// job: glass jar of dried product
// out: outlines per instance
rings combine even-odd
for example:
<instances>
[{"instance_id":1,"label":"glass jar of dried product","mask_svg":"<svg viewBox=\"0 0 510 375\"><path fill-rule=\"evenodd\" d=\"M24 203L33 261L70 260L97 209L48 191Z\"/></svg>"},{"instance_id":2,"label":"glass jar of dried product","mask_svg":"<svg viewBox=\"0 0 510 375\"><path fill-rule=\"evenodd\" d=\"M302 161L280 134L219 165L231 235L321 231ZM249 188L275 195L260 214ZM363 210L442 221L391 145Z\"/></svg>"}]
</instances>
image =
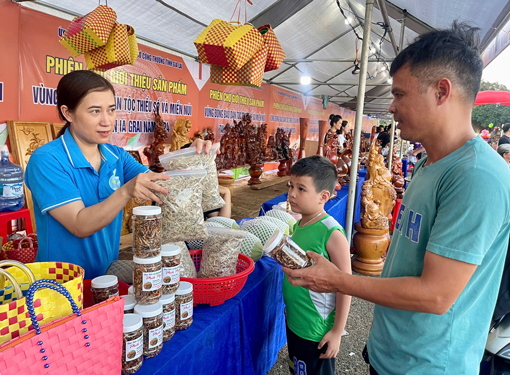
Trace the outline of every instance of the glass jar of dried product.
<instances>
[{"instance_id":1,"label":"glass jar of dried product","mask_svg":"<svg viewBox=\"0 0 510 375\"><path fill-rule=\"evenodd\" d=\"M124 314L129 314L134 313L134 308L136 304L136 301L134 296L132 295L125 295L121 296L124 298Z\"/></svg>"},{"instance_id":2,"label":"glass jar of dried product","mask_svg":"<svg viewBox=\"0 0 510 375\"><path fill-rule=\"evenodd\" d=\"M281 231L276 231L267 241L264 247L264 252L275 260L282 266L292 269L299 269L308 267L312 265L312 261L300 247Z\"/></svg>"},{"instance_id":3,"label":"glass jar of dried product","mask_svg":"<svg viewBox=\"0 0 510 375\"><path fill-rule=\"evenodd\" d=\"M149 358L157 356L161 352L163 345L163 312L161 304L158 302L151 305L136 305L134 310L135 314L140 315L143 319L143 353L145 358Z\"/></svg>"},{"instance_id":4,"label":"glass jar of dried product","mask_svg":"<svg viewBox=\"0 0 510 375\"><path fill-rule=\"evenodd\" d=\"M175 245L171 244L163 244L162 247L162 251L161 255L162 259L162 294L173 294L178 289L180 280L180 257L181 251L179 247Z\"/></svg>"},{"instance_id":5,"label":"glass jar of dried product","mask_svg":"<svg viewBox=\"0 0 510 375\"><path fill-rule=\"evenodd\" d=\"M175 318L176 321L175 328L178 331L184 330L190 327L193 321L193 284L186 282L181 282L180 285L175 294L176 315Z\"/></svg>"},{"instance_id":6,"label":"glass jar of dried product","mask_svg":"<svg viewBox=\"0 0 510 375\"><path fill-rule=\"evenodd\" d=\"M91 288L93 299L93 303L96 304L105 301L111 297L119 295L118 278L114 275L104 275L92 279L91 284Z\"/></svg>"},{"instance_id":7,"label":"glass jar of dried product","mask_svg":"<svg viewBox=\"0 0 510 375\"><path fill-rule=\"evenodd\" d=\"M150 258L143 258L133 257L134 266L133 277L134 296L138 304L145 305L152 304L158 301L162 294L161 290L162 282L162 269L161 256L160 255Z\"/></svg>"},{"instance_id":8,"label":"glass jar of dried product","mask_svg":"<svg viewBox=\"0 0 510 375\"><path fill-rule=\"evenodd\" d=\"M130 375L135 373L139 370L143 363L143 319L141 316L134 314L125 314L123 321L123 339L122 362L122 375Z\"/></svg>"},{"instance_id":9,"label":"glass jar of dried product","mask_svg":"<svg viewBox=\"0 0 510 375\"><path fill-rule=\"evenodd\" d=\"M175 294L163 294L160 300L163 310L163 341L165 342L170 340L174 336L175 330Z\"/></svg>"},{"instance_id":10,"label":"glass jar of dried product","mask_svg":"<svg viewBox=\"0 0 510 375\"><path fill-rule=\"evenodd\" d=\"M142 206L133 208L132 222L133 232L133 246L134 256L141 258L153 257L159 255L161 251L161 233L162 229L161 212L161 207L155 206Z\"/></svg>"}]
</instances>

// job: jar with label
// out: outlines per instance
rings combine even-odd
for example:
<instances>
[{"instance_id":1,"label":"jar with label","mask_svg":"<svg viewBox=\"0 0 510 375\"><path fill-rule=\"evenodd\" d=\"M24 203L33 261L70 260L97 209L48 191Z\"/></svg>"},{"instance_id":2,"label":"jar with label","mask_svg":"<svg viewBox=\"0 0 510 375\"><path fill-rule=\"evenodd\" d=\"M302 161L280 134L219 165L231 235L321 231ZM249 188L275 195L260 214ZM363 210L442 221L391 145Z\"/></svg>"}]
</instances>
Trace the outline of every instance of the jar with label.
<instances>
[{"instance_id":1,"label":"jar with label","mask_svg":"<svg viewBox=\"0 0 510 375\"><path fill-rule=\"evenodd\" d=\"M170 340L174 336L175 330L175 294L163 294L160 300L163 310L163 341L165 342Z\"/></svg>"},{"instance_id":2,"label":"jar with label","mask_svg":"<svg viewBox=\"0 0 510 375\"><path fill-rule=\"evenodd\" d=\"M162 305L158 302L151 305L144 305L136 304L134 311L135 313L143 318L143 353L145 358L151 358L156 356L161 352L163 345L163 312Z\"/></svg>"},{"instance_id":3,"label":"jar with label","mask_svg":"<svg viewBox=\"0 0 510 375\"><path fill-rule=\"evenodd\" d=\"M141 258L145 258L154 257L160 254L161 250L161 233L162 229L161 212L161 207L155 206L141 206L133 208L132 224L133 230L133 246L134 256Z\"/></svg>"},{"instance_id":4,"label":"jar with label","mask_svg":"<svg viewBox=\"0 0 510 375\"><path fill-rule=\"evenodd\" d=\"M190 327L193 321L193 284L186 282L181 282L180 285L175 294L176 315L175 318L176 323L175 328L178 331L184 330Z\"/></svg>"},{"instance_id":5,"label":"jar with label","mask_svg":"<svg viewBox=\"0 0 510 375\"><path fill-rule=\"evenodd\" d=\"M118 278L114 275L104 275L92 279L91 284L91 288L93 299L93 303L96 304L105 301L111 297L119 295Z\"/></svg>"},{"instance_id":6,"label":"jar with label","mask_svg":"<svg viewBox=\"0 0 510 375\"><path fill-rule=\"evenodd\" d=\"M124 295L122 296L124 299L124 314L129 314L134 313L134 308L136 304L136 301L133 295Z\"/></svg>"},{"instance_id":7,"label":"jar with label","mask_svg":"<svg viewBox=\"0 0 510 375\"><path fill-rule=\"evenodd\" d=\"M162 247L162 275L163 279L162 284L162 294L173 294L178 289L180 280L180 255L181 251L179 247L175 245L171 244L163 244Z\"/></svg>"},{"instance_id":8,"label":"jar with label","mask_svg":"<svg viewBox=\"0 0 510 375\"><path fill-rule=\"evenodd\" d=\"M292 269L300 269L308 267L312 265L312 261L299 246L281 231L276 231L267 241L264 247L263 251L282 266Z\"/></svg>"},{"instance_id":9,"label":"jar with label","mask_svg":"<svg viewBox=\"0 0 510 375\"><path fill-rule=\"evenodd\" d=\"M162 269L161 256L160 255L150 258L143 258L133 257L134 266L133 277L134 296L138 303L138 304L145 305L152 304L158 301L161 297L162 293L161 289L162 283Z\"/></svg>"},{"instance_id":10,"label":"jar with label","mask_svg":"<svg viewBox=\"0 0 510 375\"><path fill-rule=\"evenodd\" d=\"M122 375L130 375L135 373L139 370L143 363L143 346L144 342L143 337L143 319L141 316L134 314L125 314L123 321L123 339L122 362Z\"/></svg>"}]
</instances>

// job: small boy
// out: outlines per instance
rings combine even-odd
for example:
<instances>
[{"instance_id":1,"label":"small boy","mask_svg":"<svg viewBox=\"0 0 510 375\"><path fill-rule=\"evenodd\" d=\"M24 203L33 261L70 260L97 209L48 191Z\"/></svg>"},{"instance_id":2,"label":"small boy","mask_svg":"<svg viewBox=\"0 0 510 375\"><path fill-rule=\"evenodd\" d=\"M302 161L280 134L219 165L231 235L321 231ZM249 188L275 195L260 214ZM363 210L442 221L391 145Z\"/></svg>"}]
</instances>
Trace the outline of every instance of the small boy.
<instances>
[{"instance_id":1,"label":"small boy","mask_svg":"<svg viewBox=\"0 0 510 375\"><path fill-rule=\"evenodd\" d=\"M294 287L284 277L283 294L286 307L286 322L290 370L293 375L335 375L335 358L338 354L341 338L346 322L350 306L351 297L338 293L317 293L301 287ZM344 230L333 217L329 216L324 210L324 206L334 191L337 180L337 172L335 166L326 158L319 156L313 156L299 160L292 168L289 191L289 201L293 212L302 214L302 219L295 224L292 240L306 251L313 251L324 256L344 272L351 273L350 253Z\"/></svg>"}]
</instances>

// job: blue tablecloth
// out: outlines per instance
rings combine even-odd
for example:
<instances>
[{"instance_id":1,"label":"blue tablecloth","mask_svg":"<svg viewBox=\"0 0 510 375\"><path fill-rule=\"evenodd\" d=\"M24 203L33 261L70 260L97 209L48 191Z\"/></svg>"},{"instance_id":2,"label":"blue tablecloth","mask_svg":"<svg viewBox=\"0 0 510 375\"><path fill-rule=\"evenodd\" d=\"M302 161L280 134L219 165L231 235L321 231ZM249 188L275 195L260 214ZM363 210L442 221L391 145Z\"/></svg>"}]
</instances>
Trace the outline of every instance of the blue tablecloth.
<instances>
[{"instance_id":1,"label":"blue tablecloth","mask_svg":"<svg viewBox=\"0 0 510 375\"><path fill-rule=\"evenodd\" d=\"M283 299L281 289L283 274L279 265L267 256L256 263L255 269L249 277L245 286L238 295L219 306L198 305L194 309L193 317L194 321L190 328L184 331L177 331L172 339L164 344L162 352L156 357L144 360L143 366L137 374L156 375L160 374L191 375L201 375L205 374L216 375L265 375L275 363L279 351L286 343Z\"/></svg>"}]
</instances>

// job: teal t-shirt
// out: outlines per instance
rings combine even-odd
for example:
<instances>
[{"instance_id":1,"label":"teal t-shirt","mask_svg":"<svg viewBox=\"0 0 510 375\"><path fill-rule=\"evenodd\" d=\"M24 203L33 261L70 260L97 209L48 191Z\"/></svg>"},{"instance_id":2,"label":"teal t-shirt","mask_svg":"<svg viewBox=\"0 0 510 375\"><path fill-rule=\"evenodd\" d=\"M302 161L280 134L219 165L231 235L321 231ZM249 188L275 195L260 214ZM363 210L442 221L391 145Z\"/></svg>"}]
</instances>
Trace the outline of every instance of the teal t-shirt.
<instances>
[{"instance_id":1,"label":"teal t-shirt","mask_svg":"<svg viewBox=\"0 0 510 375\"><path fill-rule=\"evenodd\" d=\"M478 266L464 290L447 313L440 315L397 310L379 306L375 306L373 326L368 343L368 349L371 363L380 375L460 375L474 375L478 373L500 284L507 247L510 228L510 169L503 159L480 138L476 137L454 152L429 166L423 167L426 157L417 164L401 205L388 254L381 277L421 276L426 251Z\"/></svg>"}]
</instances>

